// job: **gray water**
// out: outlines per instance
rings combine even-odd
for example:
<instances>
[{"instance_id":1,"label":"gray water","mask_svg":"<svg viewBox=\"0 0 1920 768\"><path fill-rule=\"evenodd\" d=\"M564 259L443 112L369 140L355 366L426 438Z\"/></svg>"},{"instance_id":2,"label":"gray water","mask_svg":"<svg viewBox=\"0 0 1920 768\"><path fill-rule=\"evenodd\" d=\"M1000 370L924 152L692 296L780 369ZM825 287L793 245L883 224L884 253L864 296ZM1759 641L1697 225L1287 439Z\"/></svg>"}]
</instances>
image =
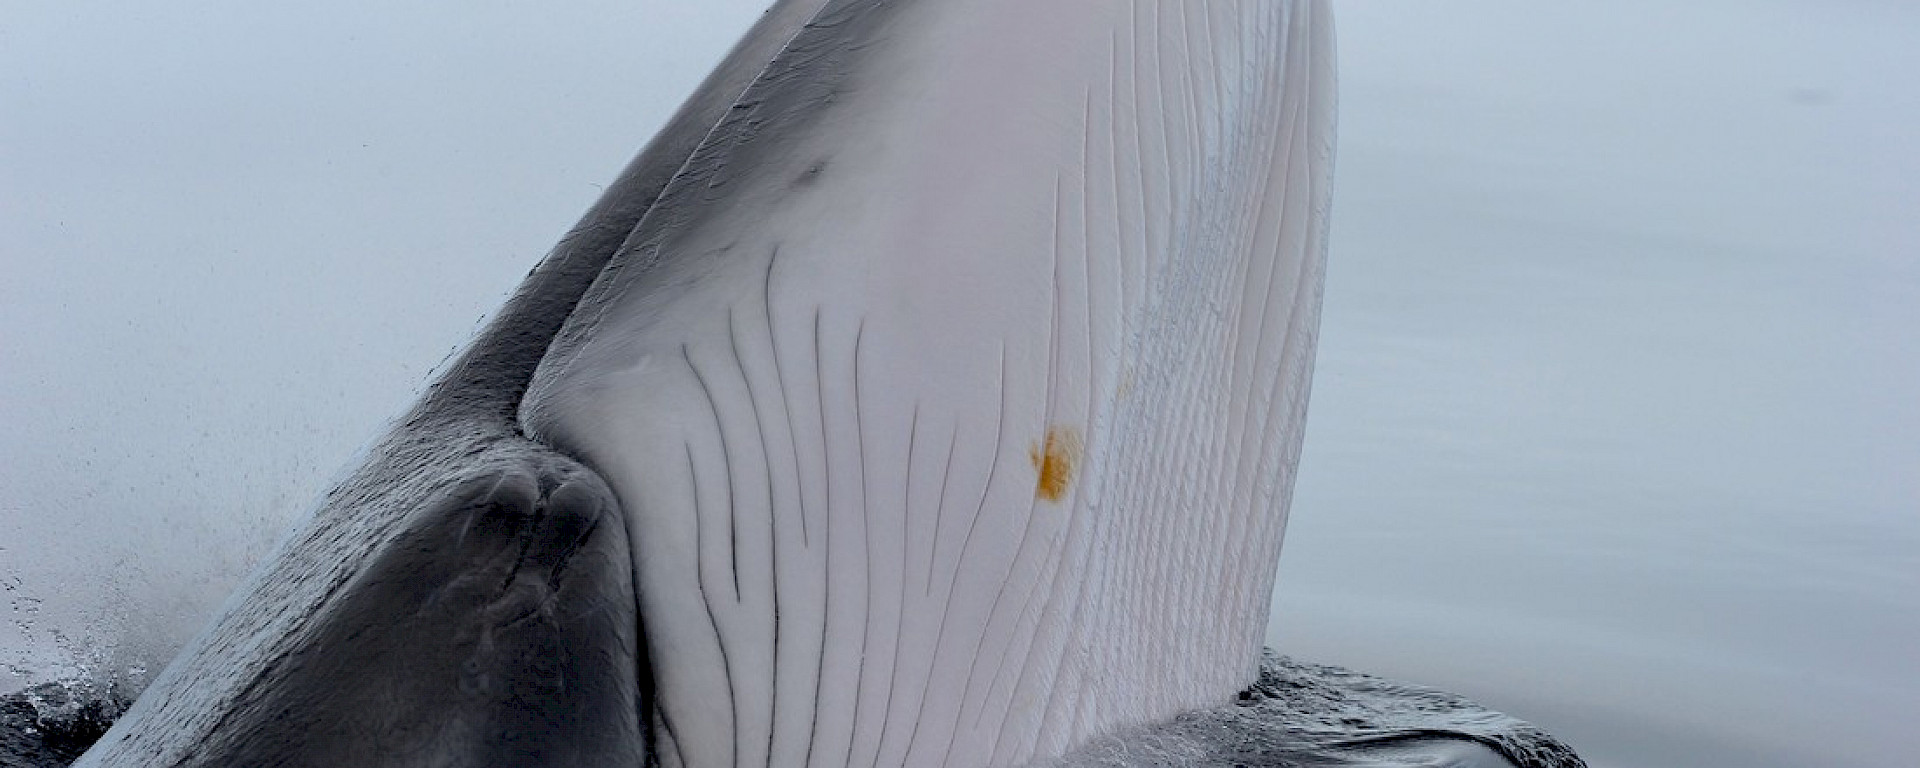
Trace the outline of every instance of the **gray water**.
<instances>
[{"instance_id":1,"label":"gray water","mask_svg":"<svg viewBox=\"0 0 1920 768\"><path fill-rule=\"evenodd\" d=\"M1449 688L1532 720L1568 741L1596 766L1891 766L1920 762L1920 391L1920 7L1890 3L1684 3L1520 4L1352 4L1341 7L1341 151L1321 353L1271 635L1286 652Z\"/></svg>"},{"instance_id":2,"label":"gray water","mask_svg":"<svg viewBox=\"0 0 1920 768\"><path fill-rule=\"evenodd\" d=\"M1335 220L1318 375L1270 636L1283 652L1458 691L1547 727L1600 767L1910 766L1920 746L1920 378L1920 9L1900 2L1689 2L1340 4L1342 110ZM116 2L17 5L0 13L0 417L0 611L0 694L59 676L144 676L198 627L243 572L551 244L757 12L759 0L547 6L448 2L394 9L378 4L272 8L240 2L130 12Z\"/></svg>"}]
</instances>

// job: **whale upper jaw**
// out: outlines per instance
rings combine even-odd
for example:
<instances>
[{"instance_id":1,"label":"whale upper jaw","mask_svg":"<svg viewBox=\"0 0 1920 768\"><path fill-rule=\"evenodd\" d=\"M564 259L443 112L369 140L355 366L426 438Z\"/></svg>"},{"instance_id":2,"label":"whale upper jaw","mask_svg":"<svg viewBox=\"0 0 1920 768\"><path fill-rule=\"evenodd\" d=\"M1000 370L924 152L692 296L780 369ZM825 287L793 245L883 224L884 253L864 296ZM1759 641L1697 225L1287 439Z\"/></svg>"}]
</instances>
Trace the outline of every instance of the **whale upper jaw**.
<instances>
[{"instance_id":1,"label":"whale upper jaw","mask_svg":"<svg viewBox=\"0 0 1920 768\"><path fill-rule=\"evenodd\" d=\"M1322 278L1332 130L1331 28L1325 2L1199 3L1095 0L779 1L419 403L286 541L79 766L723 764L1014 765L1061 754L1095 735L1225 701L1253 679L1304 416Z\"/></svg>"}]
</instances>

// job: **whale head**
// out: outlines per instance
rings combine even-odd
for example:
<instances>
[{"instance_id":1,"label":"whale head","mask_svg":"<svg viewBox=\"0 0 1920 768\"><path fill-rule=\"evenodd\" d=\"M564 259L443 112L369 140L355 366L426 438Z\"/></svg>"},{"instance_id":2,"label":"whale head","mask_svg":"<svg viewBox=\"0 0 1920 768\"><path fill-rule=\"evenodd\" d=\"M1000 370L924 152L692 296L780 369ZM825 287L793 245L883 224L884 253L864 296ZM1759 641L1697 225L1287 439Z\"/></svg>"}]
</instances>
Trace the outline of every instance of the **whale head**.
<instances>
[{"instance_id":1,"label":"whale head","mask_svg":"<svg viewBox=\"0 0 1920 768\"><path fill-rule=\"evenodd\" d=\"M1224 703L1254 680L1304 421L1324 267L1333 124L1331 27L1325 2L782 0L760 21L444 374L78 765L847 765L1010 766L1059 756L1114 730Z\"/></svg>"}]
</instances>

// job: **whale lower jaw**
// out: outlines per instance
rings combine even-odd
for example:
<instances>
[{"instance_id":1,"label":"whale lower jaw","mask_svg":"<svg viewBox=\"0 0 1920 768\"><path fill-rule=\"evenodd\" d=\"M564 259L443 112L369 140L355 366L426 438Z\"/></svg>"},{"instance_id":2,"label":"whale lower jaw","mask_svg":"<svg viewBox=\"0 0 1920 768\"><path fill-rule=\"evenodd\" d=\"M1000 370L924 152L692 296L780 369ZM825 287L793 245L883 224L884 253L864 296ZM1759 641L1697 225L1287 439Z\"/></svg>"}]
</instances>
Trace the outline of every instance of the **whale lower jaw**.
<instances>
[{"instance_id":1,"label":"whale lower jaw","mask_svg":"<svg viewBox=\"0 0 1920 768\"><path fill-rule=\"evenodd\" d=\"M1060 754L1098 734L1223 702L1254 679L1303 424L1322 280L1332 132L1331 27L1324 3L955 0L939 3L833 2L797 36L690 161L604 273L541 366L521 413L528 432L585 462L608 481L625 516L655 696L649 723L665 765L1015 765Z\"/></svg>"}]
</instances>

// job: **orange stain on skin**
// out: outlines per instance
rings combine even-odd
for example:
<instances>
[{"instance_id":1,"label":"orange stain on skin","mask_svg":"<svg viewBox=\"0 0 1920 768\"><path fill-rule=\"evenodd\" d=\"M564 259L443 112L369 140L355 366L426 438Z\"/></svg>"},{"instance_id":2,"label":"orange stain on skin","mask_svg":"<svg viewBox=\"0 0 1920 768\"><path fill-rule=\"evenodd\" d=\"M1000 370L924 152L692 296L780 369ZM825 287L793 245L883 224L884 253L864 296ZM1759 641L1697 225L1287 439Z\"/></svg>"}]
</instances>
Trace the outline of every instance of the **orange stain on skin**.
<instances>
[{"instance_id":1,"label":"orange stain on skin","mask_svg":"<svg viewBox=\"0 0 1920 768\"><path fill-rule=\"evenodd\" d=\"M1035 494L1037 498L1057 503L1062 500L1072 483L1077 465L1081 457L1082 441L1078 432L1070 427L1053 426L1048 429L1043 442L1035 442L1029 449L1030 460L1038 476Z\"/></svg>"}]
</instances>

